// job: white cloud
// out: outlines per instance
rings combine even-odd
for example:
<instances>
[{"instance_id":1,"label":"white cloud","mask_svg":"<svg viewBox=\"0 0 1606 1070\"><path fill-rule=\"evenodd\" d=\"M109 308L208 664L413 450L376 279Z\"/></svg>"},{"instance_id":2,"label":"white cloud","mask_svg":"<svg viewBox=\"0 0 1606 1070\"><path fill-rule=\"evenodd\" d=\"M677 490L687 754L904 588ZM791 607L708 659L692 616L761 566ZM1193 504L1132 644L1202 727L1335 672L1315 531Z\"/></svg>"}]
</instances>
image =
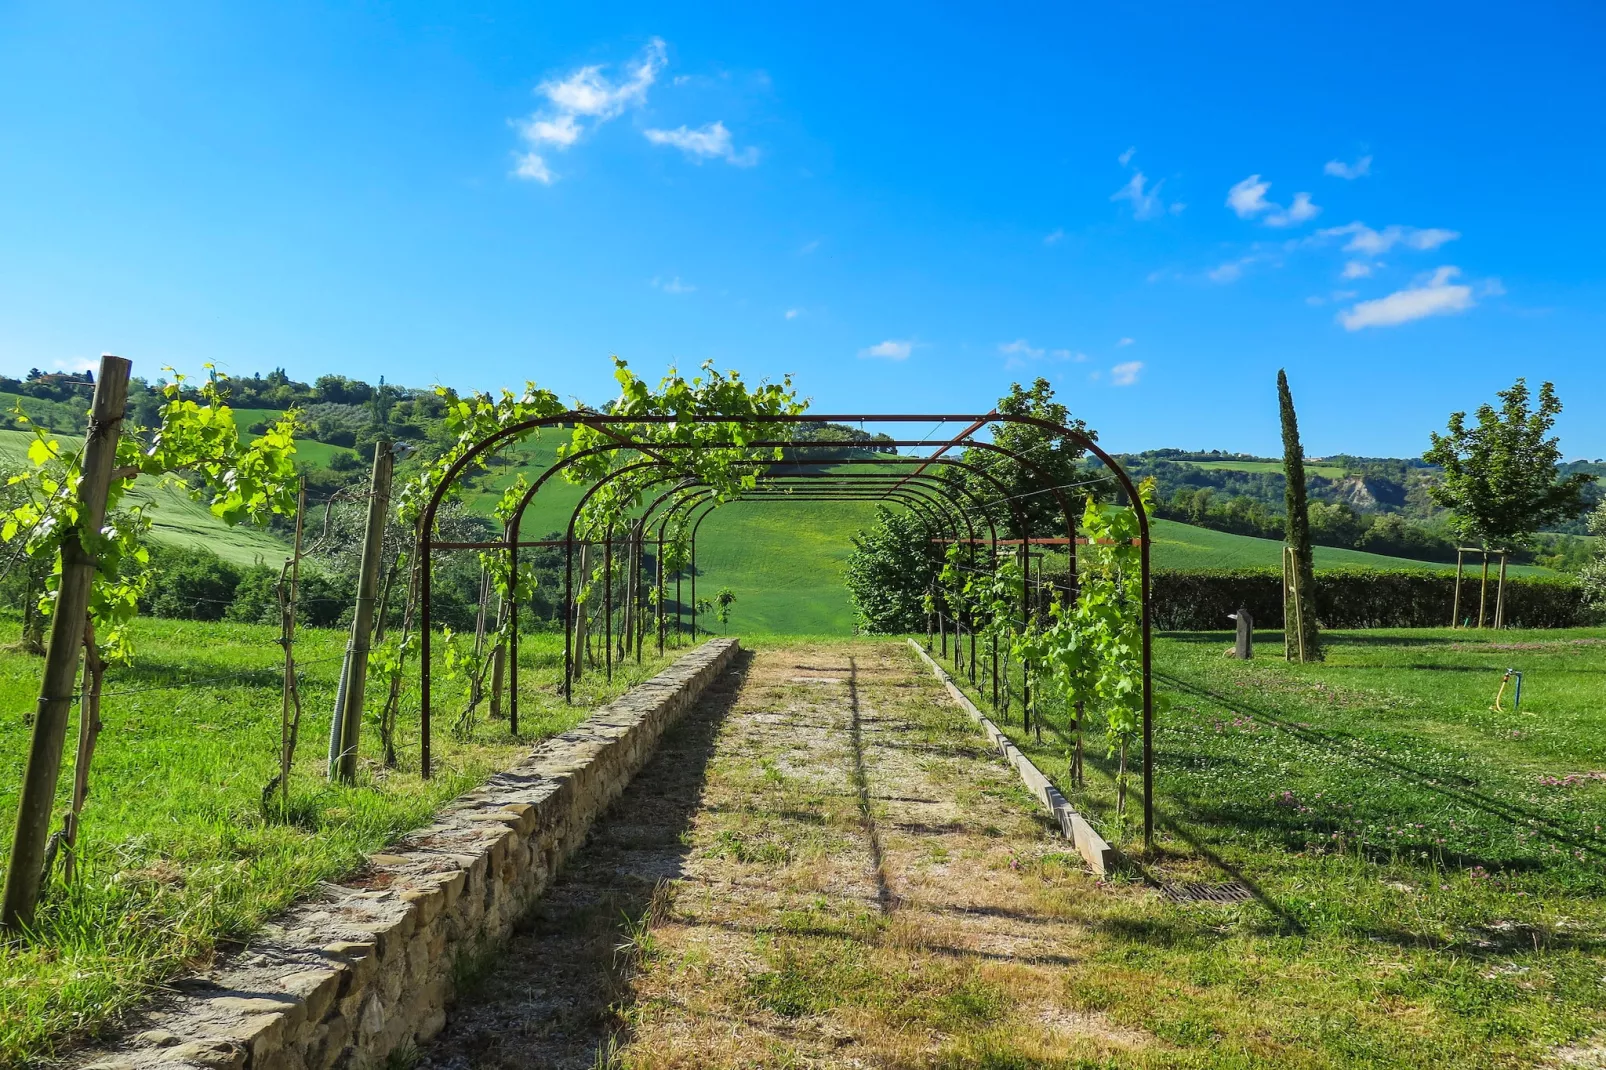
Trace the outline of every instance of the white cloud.
<instances>
[{"instance_id":1,"label":"white cloud","mask_svg":"<svg viewBox=\"0 0 1606 1070\"><path fill-rule=\"evenodd\" d=\"M1136 151L1135 146L1128 148L1118 156L1118 161L1122 167L1127 165L1134 156Z\"/></svg>"},{"instance_id":2,"label":"white cloud","mask_svg":"<svg viewBox=\"0 0 1606 1070\"><path fill-rule=\"evenodd\" d=\"M1371 256L1381 255L1399 243L1413 250L1428 251L1460 237L1459 232L1438 228L1418 228L1391 224L1379 232L1358 221L1339 227L1326 228L1315 233L1318 238L1346 237L1350 239L1343 247L1345 251Z\"/></svg>"},{"instance_id":3,"label":"white cloud","mask_svg":"<svg viewBox=\"0 0 1606 1070\"><path fill-rule=\"evenodd\" d=\"M1234 260L1225 262L1207 272L1207 277L1210 281L1222 284L1233 282L1240 278L1245 267L1259 259L1259 257L1251 255Z\"/></svg>"},{"instance_id":4,"label":"white cloud","mask_svg":"<svg viewBox=\"0 0 1606 1070\"><path fill-rule=\"evenodd\" d=\"M820 241L816 239L806 243L798 250L798 255L809 255L816 251L820 246Z\"/></svg>"},{"instance_id":5,"label":"white cloud","mask_svg":"<svg viewBox=\"0 0 1606 1070\"><path fill-rule=\"evenodd\" d=\"M1342 271L1342 278L1351 279L1369 277L1376 267L1380 265L1360 260L1351 260L1346 263Z\"/></svg>"},{"instance_id":6,"label":"white cloud","mask_svg":"<svg viewBox=\"0 0 1606 1070\"><path fill-rule=\"evenodd\" d=\"M1116 344L1118 348L1126 347L1134 344L1134 339L1130 337L1122 337Z\"/></svg>"},{"instance_id":7,"label":"white cloud","mask_svg":"<svg viewBox=\"0 0 1606 1070\"><path fill-rule=\"evenodd\" d=\"M1311 202L1309 192L1297 192L1292 203L1286 211L1278 210L1268 215L1264 221L1268 226L1283 227L1299 224L1305 222L1319 214L1321 209Z\"/></svg>"},{"instance_id":8,"label":"white cloud","mask_svg":"<svg viewBox=\"0 0 1606 1070\"><path fill-rule=\"evenodd\" d=\"M651 285L666 293L676 295L691 293L698 289L695 285L682 282L678 275L666 280L656 277L651 281Z\"/></svg>"},{"instance_id":9,"label":"white cloud","mask_svg":"<svg viewBox=\"0 0 1606 1070\"><path fill-rule=\"evenodd\" d=\"M1043 242L1046 245L1053 245L1062 240L1065 235L1064 230L1058 228L1053 231L1044 237Z\"/></svg>"},{"instance_id":10,"label":"white cloud","mask_svg":"<svg viewBox=\"0 0 1606 1070\"><path fill-rule=\"evenodd\" d=\"M644 132L648 141L655 145L668 145L679 149L694 160L711 159L722 159L735 166L742 167L752 166L758 162L758 150L751 146L739 152L735 149L731 133L720 120L695 129L683 125L673 130L649 129Z\"/></svg>"},{"instance_id":11,"label":"white cloud","mask_svg":"<svg viewBox=\"0 0 1606 1070\"><path fill-rule=\"evenodd\" d=\"M604 76L602 65L583 66L566 77L542 81L535 91L546 99L545 109L513 123L527 150L515 154L514 176L550 185L556 177L544 155L550 151L565 151L581 139L587 128L580 120L590 120L591 129L618 116L628 108L642 104L668 59L664 41L654 37L636 59L626 66L623 78L616 82Z\"/></svg>"},{"instance_id":12,"label":"white cloud","mask_svg":"<svg viewBox=\"0 0 1606 1070\"><path fill-rule=\"evenodd\" d=\"M1285 227L1300 224L1318 215L1322 209L1312 203L1309 192L1297 192L1291 205L1285 209L1265 196L1272 184L1255 174L1231 186L1225 203L1242 219L1251 219L1264 213L1263 224L1274 227Z\"/></svg>"},{"instance_id":13,"label":"white cloud","mask_svg":"<svg viewBox=\"0 0 1606 1070\"><path fill-rule=\"evenodd\" d=\"M907 359L911 354L914 344L912 340L897 340L889 339L866 348L860 351L859 357L879 358L900 361Z\"/></svg>"},{"instance_id":14,"label":"white cloud","mask_svg":"<svg viewBox=\"0 0 1606 1070\"><path fill-rule=\"evenodd\" d=\"M1129 182L1110 197L1111 201L1127 200L1131 202L1135 219L1143 220L1152 219L1170 212L1175 213L1180 211L1184 206L1180 204L1165 205L1160 196L1163 180L1146 189L1147 181L1142 172L1135 172Z\"/></svg>"},{"instance_id":15,"label":"white cloud","mask_svg":"<svg viewBox=\"0 0 1606 1070\"><path fill-rule=\"evenodd\" d=\"M1024 339L1019 339L1006 344L999 344L998 349L1001 354L1012 356L1021 356L1036 359L1045 356L1045 350L1041 348L1034 348Z\"/></svg>"},{"instance_id":16,"label":"white cloud","mask_svg":"<svg viewBox=\"0 0 1606 1070\"><path fill-rule=\"evenodd\" d=\"M1394 326L1431 316L1458 313L1474 306L1472 287L1450 281L1461 273L1454 266L1441 266L1429 276L1420 279L1411 287L1397 291L1382 298L1361 302L1339 314L1338 320L1347 330L1354 331L1369 327Z\"/></svg>"},{"instance_id":17,"label":"white cloud","mask_svg":"<svg viewBox=\"0 0 1606 1070\"><path fill-rule=\"evenodd\" d=\"M516 155L515 175L520 178L536 181L549 186L556 178L541 156L533 152Z\"/></svg>"},{"instance_id":18,"label":"white cloud","mask_svg":"<svg viewBox=\"0 0 1606 1070\"><path fill-rule=\"evenodd\" d=\"M1137 361L1119 363L1110 369L1111 384L1115 386L1127 386L1136 384L1140 374L1144 367L1143 362Z\"/></svg>"},{"instance_id":19,"label":"white cloud","mask_svg":"<svg viewBox=\"0 0 1606 1070\"><path fill-rule=\"evenodd\" d=\"M802 314L802 310L798 308L787 308L784 313L784 319L791 320L798 318Z\"/></svg>"},{"instance_id":20,"label":"white cloud","mask_svg":"<svg viewBox=\"0 0 1606 1070\"><path fill-rule=\"evenodd\" d=\"M1270 183L1262 181L1260 175L1254 174L1231 187L1226 202L1241 218L1249 219L1257 214L1275 207L1264 198L1270 187Z\"/></svg>"},{"instance_id":21,"label":"white cloud","mask_svg":"<svg viewBox=\"0 0 1606 1070\"><path fill-rule=\"evenodd\" d=\"M52 362L54 368L63 372L80 372L94 370L100 362L96 359L84 357L86 358L77 358L57 359Z\"/></svg>"},{"instance_id":22,"label":"white cloud","mask_svg":"<svg viewBox=\"0 0 1606 1070\"><path fill-rule=\"evenodd\" d=\"M1339 160L1329 160L1324 167L1324 173L1331 176L1347 180L1351 180L1368 175L1373 158L1371 155L1364 155L1352 164L1346 164Z\"/></svg>"}]
</instances>

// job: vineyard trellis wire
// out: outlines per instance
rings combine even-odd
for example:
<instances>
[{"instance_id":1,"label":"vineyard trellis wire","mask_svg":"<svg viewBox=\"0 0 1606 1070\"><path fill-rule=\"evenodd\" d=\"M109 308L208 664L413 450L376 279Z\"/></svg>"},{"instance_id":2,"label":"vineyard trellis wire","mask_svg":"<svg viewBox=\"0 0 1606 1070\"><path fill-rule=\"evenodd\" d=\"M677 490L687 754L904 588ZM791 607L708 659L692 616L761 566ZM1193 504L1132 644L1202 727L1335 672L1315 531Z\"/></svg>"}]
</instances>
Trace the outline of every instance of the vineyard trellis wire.
<instances>
[{"instance_id":1,"label":"vineyard trellis wire","mask_svg":"<svg viewBox=\"0 0 1606 1070\"><path fill-rule=\"evenodd\" d=\"M992 648L994 703L998 698L998 658L1013 656L1022 662L1022 716L1031 717L1032 645L1035 624L1075 608L1080 592L1076 546L1120 543L1121 562L1098 550L1121 607L1134 602L1138 611L1134 639L1135 694L1124 700L1140 739L1144 840L1153 841L1153 691L1149 521L1140 489L1089 434L1025 414L805 414L795 409L764 412L551 411L495 427L460 450L435 480L417 521L414 558L418 579L421 772L429 776L433 661L430 578L436 552L475 550L500 578L499 596L507 609L508 712L511 730L517 731L518 605L527 576L518 563L521 548L562 548L562 591L557 614L564 628L563 697L572 700L573 681L585 670L592 605L600 591L605 671L611 672L615 650L615 548L623 562L622 624L616 650L640 656L654 611L660 651L665 643L668 574L675 576L675 633L683 634L681 580L690 575L693 636L697 633L697 530L718 507L743 502L868 502L901 506L920 519L933 545L952 547L949 562L971 574L1018 574L1018 596L1008 608L1019 638L1004 653L1001 631L989 622L980 632ZM520 476L497 510L504 523L501 538L456 542L435 537L435 515L469 467L546 429L575 431L570 445L532 481ZM1131 508L1131 522L1099 526L1099 535L1077 537L1090 515L1073 511L1068 493L1084 484L1061 484L1030 456L1039 446L1016 451L979 436L990 424L1026 425L1097 457ZM802 437L803 427L863 423L935 425L916 437L877 440L877 447L931 451L909 456L839 457L843 444ZM569 483L588 483L560 539L522 539L524 518L542 490L560 475ZM970 649L965 660L974 683L978 608L961 588L935 593L944 656L951 631L958 665L961 635L968 633ZM1040 486L1011 496L991 475L949 453L968 450L995 454L1025 470ZM1018 498L1053 494L1065 536L1035 539L1020 523ZM1032 576L1033 547L1064 549L1069 563L1064 584L1049 592L1041 564ZM934 468L951 474L969 471L997 494L988 500L960 480L927 473ZM1000 540L995 513L1009 510L1023 538ZM647 542L654 542L653 575L644 577ZM933 438L939 427L964 424L958 435ZM1124 572L1136 564L1136 593ZM1078 700L1078 749L1074 769L1080 768L1080 708Z\"/></svg>"}]
</instances>

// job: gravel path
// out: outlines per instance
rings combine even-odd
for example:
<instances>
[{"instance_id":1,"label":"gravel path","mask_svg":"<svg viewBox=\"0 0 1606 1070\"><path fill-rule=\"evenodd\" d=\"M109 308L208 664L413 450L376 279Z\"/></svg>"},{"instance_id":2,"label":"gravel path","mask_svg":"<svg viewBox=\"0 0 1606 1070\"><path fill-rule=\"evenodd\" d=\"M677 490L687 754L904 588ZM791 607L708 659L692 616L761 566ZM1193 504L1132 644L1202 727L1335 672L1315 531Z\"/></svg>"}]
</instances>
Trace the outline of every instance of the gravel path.
<instances>
[{"instance_id":1,"label":"gravel path","mask_svg":"<svg viewBox=\"0 0 1606 1070\"><path fill-rule=\"evenodd\" d=\"M659 752L594 832L593 839L495 959L465 965L461 997L440 1037L419 1055L418 1066L436 1068L807 1066L857 1067L1025 1065L1151 1052L1152 1039L1065 1003L1063 973L1088 942L1082 903L1094 888L1019 785L908 649L893 641L803 644L749 654L666 736Z\"/></svg>"}]
</instances>

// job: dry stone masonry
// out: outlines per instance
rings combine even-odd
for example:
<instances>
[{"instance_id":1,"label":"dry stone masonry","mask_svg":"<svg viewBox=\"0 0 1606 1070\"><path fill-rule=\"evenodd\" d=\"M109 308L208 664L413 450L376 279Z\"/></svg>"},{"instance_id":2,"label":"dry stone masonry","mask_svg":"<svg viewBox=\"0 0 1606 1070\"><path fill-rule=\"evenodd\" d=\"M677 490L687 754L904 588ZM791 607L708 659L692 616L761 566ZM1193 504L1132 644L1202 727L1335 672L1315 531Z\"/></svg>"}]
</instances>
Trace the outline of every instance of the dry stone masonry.
<instances>
[{"instance_id":1,"label":"dry stone masonry","mask_svg":"<svg viewBox=\"0 0 1606 1070\"><path fill-rule=\"evenodd\" d=\"M497 946L583 841L595 818L617 798L654 749L663 732L733 660L739 647L735 639L712 640L562 735L543 742L525 760L442 809L433 824L412 833L344 884L332 884L265 927L249 948L208 973L178 981L173 995L145 1013L138 1028L116 1045L73 1060L81 1070L170 1070L187 1066L236 1070L319 1070L380 1066L392 1053L431 1037L443 1027L456 966Z\"/></svg>"}]
</instances>

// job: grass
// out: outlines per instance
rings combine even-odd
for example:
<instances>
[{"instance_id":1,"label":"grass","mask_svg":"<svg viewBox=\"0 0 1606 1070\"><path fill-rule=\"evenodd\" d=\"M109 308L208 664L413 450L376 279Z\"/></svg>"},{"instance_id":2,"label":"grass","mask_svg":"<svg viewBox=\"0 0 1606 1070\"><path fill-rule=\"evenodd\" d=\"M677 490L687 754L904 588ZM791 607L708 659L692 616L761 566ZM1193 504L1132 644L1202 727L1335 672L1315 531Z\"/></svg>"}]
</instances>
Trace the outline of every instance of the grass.
<instances>
[{"instance_id":1,"label":"grass","mask_svg":"<svg viewBox=\"0 0 1606 1070\"><path fill-rule=\"evenodd\" d=\"M1215 531L1170 520L1156 519L1152 522L1153 560L1155 567L1185 569L1259 567L1280 567L1283 543L1275 540ZM1318 546L1313 549L1317 569L1344 567L1395 569L1453 570L1453 564L1415 560L1340 548ZM1538 566L1512 565L1507 569L1511 575L1549 575L1552 571Z\"/></svg>"},{"instance_id":2,"label":"grass","mask_svg":"<svg viewBox=\"0 0 1606 1070\"><path fill-rule=\"evenodd\" d=\"M137 664L108 672L99 741L81 835L82 872L72 885L54 884L39 916L40 939L0 955L0 1067L31 1066L64 1043L96 1033L178 970L204 963L215 950L246 938L262 920L430 817L441 804L508 764L533 742L576 724L590 708L657 670L659 658L625 665L610 685L592 673L569 708L556 693L562 662L562 636L530 636L521 645L521 738L510 739L505 723L481 719L465 737L453 738L461 688L442 680L433 746L435 777L425 782L417 773L416 701L404 709L398 769L365 760L355 787L331 786L323 776L329 716L345 632L305 628L297 635L304 715L288 815L260 808L261 789L277 771L281 666L274 628L149 620L136 623ZM0 703L15 712L33 707L39 685L40 659L0 652ZM0 813L13 814L30 735L18 717L0 737ZM364 754L378 754L372 722L364 726ZM57 812L66 805L71 770L62 779ZM76 722L66 747L70 766Z\"/></svg>"},{"instance_id":3,"label":"grass","mask_svg":"<svg viewBox=\"0 0 1606 1070\"><path fill-rule=\"evenodd\" d=\"M1203 469L1283 474L1283 462L1275 460L1240 460L1192 461L1176 462ZM1305 468L1306 474L1334 479L1341 478L1347 473L1344 466L1307 462Z\"/></svg>"},{"instance_id":4,"label":"grass","mask_svg":"<svg viewBox=\"0 0 1606 1070\"><path fill-rule=\"evenodd\" d=\"M1546 1049L1581 1043L1598 1060L1605 1019L1599 997L1606 955L1606 699L1601 687L1606 631L1480 632L1423 630L1329 633L1327 662L1298 667L1280 659L1280 633L1261 635L1261 656L1247 664L1222 657L1231 637L1214 633L1168 636L1156 647L1157 685L1169 705L1158 715L1155 735L1157 846L1150 856L1137 849L1138 798L1124 827L1114 819L1115 770L1098 735L1089 737L1086 786L1070 785L1065 716L1051 711L1040 741L1010 716L1009 732L1085 814L1137 853L1140 872L1153 880L1245 882L1255 899L1243 907L1195 906L1154 899L1087 908L1090 919L1113 937L1066 978L1078 1007L1146 1028L1185 1050L1215 1053L1197 1065L1428 1066L1537 1065ZM1526 673L1522 711L1491 708L1502 673L1513 665ZM1284 1063L1268 1057L1273 1043L1301 1053Z\"/></svg>"},{"instance_id":5,"label":"grass","mask_svg":"<svg viewBox=\"0 0 1606 1070\"><path fill-rule=\"evenodd\" d=\"M124 501L130 505L149 505L154 539L172 546L206 548L231 563L248 566L259 563L277 564L289 555L289 547L274 535L258 528L226 525L211 513L205 504L195 501L180 489L150 485L149 479L141 479L125 496ZM33 436L30 432L0 429L0 463L17 466L25 465L27 448ZM76 450L82 439L58 434L64 450Z\"/></svg>"}]
</instances>

